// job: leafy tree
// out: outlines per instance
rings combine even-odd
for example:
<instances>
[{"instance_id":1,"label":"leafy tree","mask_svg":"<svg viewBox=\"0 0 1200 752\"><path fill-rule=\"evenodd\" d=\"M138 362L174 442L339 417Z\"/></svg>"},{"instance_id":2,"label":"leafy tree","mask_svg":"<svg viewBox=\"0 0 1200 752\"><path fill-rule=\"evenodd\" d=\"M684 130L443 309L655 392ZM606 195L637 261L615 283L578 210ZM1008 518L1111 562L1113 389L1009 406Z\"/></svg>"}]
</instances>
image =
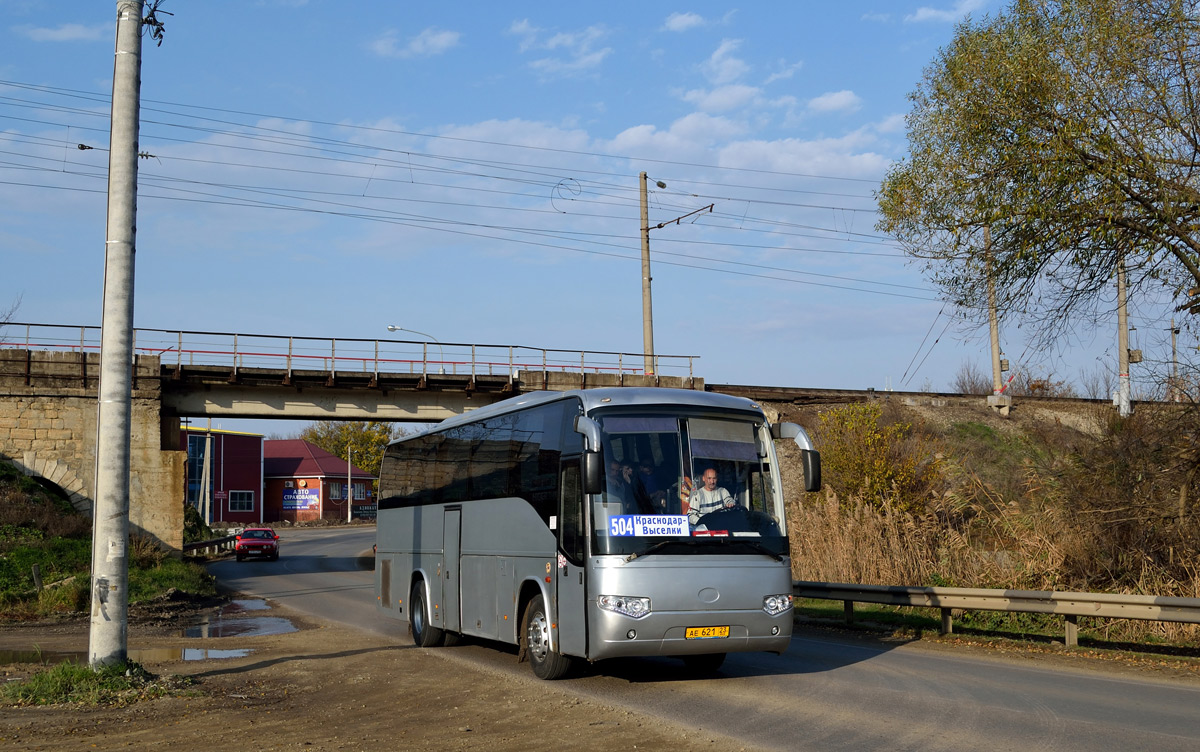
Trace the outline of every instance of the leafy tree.
<instances>
[{"instance_id":1,"label":"leafy tree","mask_svg":"<svg viewBox=\"0 0 1200 752\"><path fill-rule=\"evenodd\" d=\"M939 53L910 97L913 107L907 118L909 155L890 170L879 189L880 229L898 238L909 255L923 262L927 276L967 318L984 321L988 266L995 278L999 310L1021 312L1044 337L1058 333L1071 316L1101 311L1118 259L1125 258L1131 291L1161 291L1176 300L1200 284L1200 194L1196 181L1200 160L1200 0L1014 0L1002 14L960 25L951 44ZM985 251L984 228L990 228L992 248Z\"/></svg>"},{"instance_id":2,"label":"leafy tree","mask_svg":"<svg viewBox=\"0 0 1200 752\"><path fill-rule=\"evenodd\" d=\"M355 466L377 477L384 450L389 441L405 434L405 430L396 423L378 421L356 422L332 421L325 420L312 423L297 436L339 457L346 458L348 446L352 451L351 462Z\"/></svg>"}]
</instances>

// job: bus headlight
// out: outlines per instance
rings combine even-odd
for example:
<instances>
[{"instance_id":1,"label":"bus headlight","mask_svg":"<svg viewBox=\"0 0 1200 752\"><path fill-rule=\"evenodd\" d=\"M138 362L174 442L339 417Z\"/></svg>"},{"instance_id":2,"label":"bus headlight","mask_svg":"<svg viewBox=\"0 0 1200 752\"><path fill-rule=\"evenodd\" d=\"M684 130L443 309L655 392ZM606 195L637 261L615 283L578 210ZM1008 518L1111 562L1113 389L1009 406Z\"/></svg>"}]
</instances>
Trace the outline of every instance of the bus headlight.
<instances>
[{"instance_id":1,"label":"bus headlight","mask_svg":"<svg viewBox=\"0 0 1200 752\"><path fill-rule=\"evenodd\" d=\"M774 616L785 612L793 607L793 594L770 595L763 598L763 610L769 615Z\"/></svg>"},{"instance_id":2,"label":"bus headlight","mask_svg":"<svg viewBox=\"0 0 1200 752\"><path fill-rule=\"evenodd\" d=\"M602 595L597 597L597 604L601 609L616 612L635 619L639 619L651 614L650 598L609 595Z\"/></svg>"}]
</instances>

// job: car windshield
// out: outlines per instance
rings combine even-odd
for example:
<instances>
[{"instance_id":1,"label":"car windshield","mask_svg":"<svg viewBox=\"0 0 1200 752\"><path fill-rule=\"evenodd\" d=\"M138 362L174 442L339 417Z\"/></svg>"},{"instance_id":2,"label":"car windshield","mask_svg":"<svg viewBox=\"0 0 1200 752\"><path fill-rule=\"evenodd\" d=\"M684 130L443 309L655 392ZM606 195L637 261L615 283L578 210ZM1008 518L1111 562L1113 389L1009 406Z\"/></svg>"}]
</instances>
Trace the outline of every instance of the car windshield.
<instances>
[{"instance_id":1,"label":"car windshield","mask_svg":"<svg viewBox=\"0 0 1200 752\"><path fill-rule=\"evenodd\" d=\"M605 472L604 491L592 497L593 545L595 553L638 554L652 547L659 553L698 552L744 553L750 550L786 555L786 532L782 501L772 475L770 439L762 422L744 416L616 415L600 416Z\"/></svg>"},{"instance_id":2,"label":"car windshield","mask_svg":"<svg viewBox=\"0 0 1200 752\"><path fill-rule=\"evenodd\" d=\"M263 530L259 530L249 530L243 531L242 536L244 538L273 538L273 535L271 531Z\"/></svg>"}]
</instances>

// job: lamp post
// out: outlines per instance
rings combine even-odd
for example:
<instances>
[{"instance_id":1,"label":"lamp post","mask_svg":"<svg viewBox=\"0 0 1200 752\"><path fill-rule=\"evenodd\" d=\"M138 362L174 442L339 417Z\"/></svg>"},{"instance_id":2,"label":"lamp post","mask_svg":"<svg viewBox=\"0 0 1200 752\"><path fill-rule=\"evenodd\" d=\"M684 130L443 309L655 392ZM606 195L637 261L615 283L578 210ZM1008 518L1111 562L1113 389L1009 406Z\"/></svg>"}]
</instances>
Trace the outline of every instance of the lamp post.
<instances>
[{"instance_id":1,"label":"lamp post","mask_svg":"<svg viewBox=\"0 0 1200 752\"><path fill-rule=\"evenodd\" d=\"M346 495L347 503L347 523L352 522L352 449L348 442L347 449L348 458Z\"/></svg>"},{"instance_id":2,"label":"lamp post","mask_svg":"<svg viewBox=\"0 0 1200 752\"><path fill-rule=\"evenodd\" d=\"M390 332L404 331L426 337L433 341L438 346L440 359L439 368L439 374L444 374L444 366L445 360L444 351L439 340L431 335L418 331L389 324L386 328Z\"/></svg>"}]
</instances>

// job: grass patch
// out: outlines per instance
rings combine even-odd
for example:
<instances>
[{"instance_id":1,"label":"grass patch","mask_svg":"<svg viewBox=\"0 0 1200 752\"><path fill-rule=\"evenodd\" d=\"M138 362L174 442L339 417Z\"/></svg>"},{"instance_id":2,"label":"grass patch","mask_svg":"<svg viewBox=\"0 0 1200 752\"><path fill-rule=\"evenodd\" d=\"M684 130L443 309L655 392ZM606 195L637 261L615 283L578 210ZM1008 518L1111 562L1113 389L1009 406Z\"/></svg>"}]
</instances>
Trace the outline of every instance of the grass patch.
<instances>
[{"instance_id":1,"label":"grass patch","mask_svg":"<svg viewBox=\"0 0 1200 752\"><path fill-rule=\"evenodd\" d=\"M66 661L36 673L24 680L0 685L0 698L12 705L25 706L65 704L124 706L138 701L171 695L195 694L194 683L190 678L175 676L163 678L155 677L137 663L129 662L113 664L95 669Z\"/></svg>"},{"instance_id":2,"label":"grass patch","mask_svg":"<svg viewBox=\"0 0 1200 752\"><path fill-rule=\"evenodd\" d=\"M174 589L198 596L213 596L217 594L215 578L206 571L202 565L192 562L181 561L171 558L165 558L157 565L145 568L131 568L129 574L130 603L136 603L151 600L170 590Z\"/></svg>"}]
</instances>

